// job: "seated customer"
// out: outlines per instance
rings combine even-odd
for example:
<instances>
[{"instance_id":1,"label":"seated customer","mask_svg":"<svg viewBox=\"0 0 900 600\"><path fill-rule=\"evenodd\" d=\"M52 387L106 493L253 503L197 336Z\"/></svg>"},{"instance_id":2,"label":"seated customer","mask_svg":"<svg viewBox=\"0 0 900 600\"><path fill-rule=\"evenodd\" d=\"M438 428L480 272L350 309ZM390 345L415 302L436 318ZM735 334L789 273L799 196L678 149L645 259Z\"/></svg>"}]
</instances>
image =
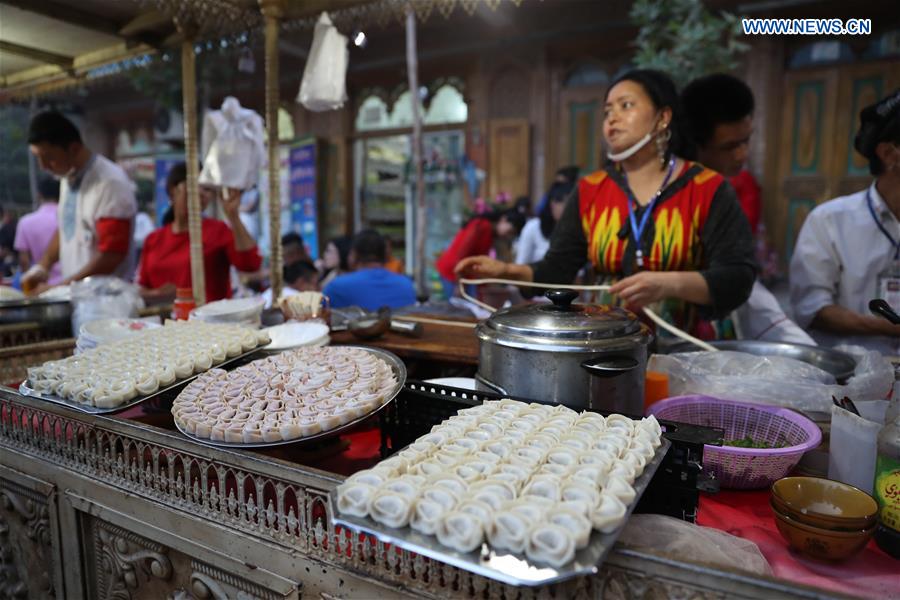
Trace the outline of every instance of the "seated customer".
<instances>
[{"instance_id":1,"label":"seated customer","mask_svg":"<svg viewBox=\"0 0 900 600\"><path fill-rule=\"evenodd\" d=\"M303 261L311 261L302 237L297 233L292 231L283 235L281 240L282 248L283 265L286 266Z\"/></svg>"},{"instance_id":2,"label":"seated customer","mask_svg":"<svg viewBox=\"0 0 900 600\"><path fill-rule=\"evenodd\" d=\"M376 310L383 306L397 308L415 304L416 296L412 281L408 277L390 272L385 268L386 252L386 243L384 238L375 230L365 230L354 236L349 258L350 266L353 272L338 276L325 287L323 292L330 300L331 307L338 308L356 306L372 311Z\"/></svg>"},{"instance_id":3,"label":"seated customer","mask_svg":"<svg viewBox=\"0 0 900 600\"><path fill-rule=\"evenodd\" d=\"M854 143L855 149L869 161L869 170L876 180L864 190L820 204L809 214L801 229L790 264L791 301L799 324L809 328L814 337L823 345L856 344L889 356L900 356L900 327L869 313L868 304L872 298L882 297L896 310L900 309L898 263L900 256L900 88L894 93L860 112L860 128Z\"/></svg>"},{"instance_id":4,"label":"seated customer","mask_svg":"<svg viewBox=\"0 0 900 600\"><path fill-rule=\"evenodd\" d=\"M284 286L281 296L282 298L294 295L301 292L318 290L318 271L310 260L299 260L283 266L283 276ZM265 307L270 308L272 304L272 289L268 288L260 296L265 299Z\"/></svg>"},{"instance_id":5,"label":"seated customer","mask_svg":"<svg viewBox=\"0 0 900 600\"><path fill-rule=\"evenodd\" d=\"M145 289L144 295L147 302L172 300L177 288L190 288L192 284L188 227L188 216L185 163L180 163L172 168L167 179L166 187L172 206L173 220L149 235L145 240L137 282ZM207 302L231 297L230 266L247 273L260 269L261 258L256 245L239 218L240 193L236 190L227 190L220 204L228 222L202 218L202 234L206 298ZM214 199L214 191L200 190L201 210Z\"/></svg>"}]
</instances>

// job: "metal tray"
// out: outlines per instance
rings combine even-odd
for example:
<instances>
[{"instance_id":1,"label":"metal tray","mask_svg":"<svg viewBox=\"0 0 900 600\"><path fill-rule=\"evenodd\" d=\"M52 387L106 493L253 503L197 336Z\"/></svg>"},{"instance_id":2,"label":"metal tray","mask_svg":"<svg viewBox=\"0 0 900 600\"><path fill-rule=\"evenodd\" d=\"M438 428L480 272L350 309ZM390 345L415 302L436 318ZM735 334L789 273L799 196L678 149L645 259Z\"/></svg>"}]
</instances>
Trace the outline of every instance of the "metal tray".
<instances>
[{"instance_id":1,"label":"metal tray","mask_svg":"<svg viewBox=\"0 0 900 600\"><path fill-rule=\"evenodd\" d=\"M194 380L201 373L197 373L189 377L178 381L149 395L135 398L118 406L107 408L103 408L82 404L53 395L41 393L33 389L28 380L20 384L19 391L22 395L28 396L61 405L89 414L112 414L123 411L136 405L157 397L183 386ZM259 346L249 351L228 359L221 363L212 366L211 368L223 368L248 357L261 351L266 346Z\"/></svg>"},{"instance_id":2,"label":"metal tray","mask_svg":"<svg viewBox=\"0 0 900 600\"><path fill-rule=\"evenodd\" d=\"M371 412L342 425L313 435L275 442L245 443L221 442L199 437L184 431L176 421L175 426L185 436L198 443L221 448L246 449L271 447L310 442L316 440L323 440L335 436L369 419L385 409L403 388L407 374L405 364L395 355L381 349L362 346L341 346L345 347L355 347L371 353L386 361L391 367L398 381L396 386L387 396L383 404Z\"/></svg>"},{"instance_id":3,"label":"metal tray","mask_svg":"<svg viewBox=\"0 0 900 600\"><path fill-rule=\"evenodd\" d=\"M372 535L381 541L507 584L518 586L537 586L564 581L575 577L596 574L620 535L621 528L609 534L593 531L586 547L577 551L571 562L558 568L539 563L534 563L522 555L512 554L505 550L496 552L486 541L480 550L464 553L454 551L440 544L435 537L421 534L408 527L398 529L386 528L369 518L338 516L334 504L334 494L331 494L333 520L335 524L359 532ZM626 523L664 458L672 442L662 437L661 445L634 484L636 497L627 507L625 519Z\"/></svg>"}]
</instances>

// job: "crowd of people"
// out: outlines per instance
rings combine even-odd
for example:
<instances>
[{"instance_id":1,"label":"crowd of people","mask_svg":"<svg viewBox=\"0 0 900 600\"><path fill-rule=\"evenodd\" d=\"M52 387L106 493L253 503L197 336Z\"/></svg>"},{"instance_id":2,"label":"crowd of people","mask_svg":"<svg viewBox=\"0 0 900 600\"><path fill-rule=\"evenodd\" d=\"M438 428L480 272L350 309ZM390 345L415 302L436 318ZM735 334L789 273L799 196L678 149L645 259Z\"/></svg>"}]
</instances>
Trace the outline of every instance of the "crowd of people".
<instances>
[{"instance_id":1,"label":"crowd of people","mask_svg":"<svg viewBox=\"0 0 900 600\"><path fill-rule=\"evenodd\" d=\"M454 294L460 277L568 284L583 278L611 284L610 300L636 309L654 303L667 320L703 339L731 337L828 344L849 341L893 355L899 354L900 327L867 314L868 299L879 296L900 307L900 90L862 111L855 148L869 163L874 182L863 191L823 203L812 212L801 230L790 266L791 303L797 322L788 317L774 295L758 280L753 243L762 212L760 187L746 168L755 104L751 88L732 75L716 74L693 81L679 93L669 76L655 70L633 70L616 79L607 92L602 131L608 158L605 168L579 177L577 166L560 169L530 219L531 200L473 215L434 263L448 297ZM171 300L177 288L191 287L185 164L173 168L165 185L171 205L162 227L143 234L139 259L136 250L134 185L119 166L84 145L78 130L64 115L50 111L33 117L27 142L41 169L52 176L38 180L39 208L16 223L7 216L0 223L0 244L6 260L17 259L23 288L32 293L94 275L109 274L138 282L148 300ZM319 261L312 262L301 237L293 232L283 237L285 294L321 289L335 307L355 305L371 310L415 304L417 295L402 263L391 256L390 241L372 229L329 240ZM207 301L231 297L231 271L256 272L263 263L258 247L240 219L241 190L200 187L202 207L218 201L224 221L203 217L202 232ZM499 247L512 248L512 255L499 253Z\"/></svg>"}]
</instances>

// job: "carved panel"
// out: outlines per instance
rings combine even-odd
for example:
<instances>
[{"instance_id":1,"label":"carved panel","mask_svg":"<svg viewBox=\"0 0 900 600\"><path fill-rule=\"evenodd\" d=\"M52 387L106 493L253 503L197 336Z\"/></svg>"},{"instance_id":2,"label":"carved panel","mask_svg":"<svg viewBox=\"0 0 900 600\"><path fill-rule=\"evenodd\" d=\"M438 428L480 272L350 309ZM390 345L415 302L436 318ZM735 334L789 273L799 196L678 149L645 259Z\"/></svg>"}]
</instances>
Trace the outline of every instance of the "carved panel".
<instances>
[{"instance_id":1,"label":"carved panel","mask_svg":"<svg viewBox=\"0 0 900 600\"><path fill-rule=\"evenodd\" d=\"M131 600L133 593L153 579L165 581L173 575L173 567L166 548L119 527L93 519L92 523L94 551L93 558L95 593L100 599Z\"/></svg>"},{"instance_id":2,"label":"carved panel","mask_svg":"<svg viewBox=\"0 0 900 600\"><path fill-rule=\"evenodd\" d=\"M230 573L198 561L191 561L191 570L189 590L180 589L171 595L171 600L278 600L286 597L285 596Z\"/></svg>"},{"instance_id":3,"label":"carved panel","mask_svg":"<svg viewBox=\"0 0 900 600\"><path fill-rule=\"evenodd\" d=\"M4 478L0 478L0 598L55 598L53 543L50 518L50 503L47 496Z\"/></svg>"}]
</instances>

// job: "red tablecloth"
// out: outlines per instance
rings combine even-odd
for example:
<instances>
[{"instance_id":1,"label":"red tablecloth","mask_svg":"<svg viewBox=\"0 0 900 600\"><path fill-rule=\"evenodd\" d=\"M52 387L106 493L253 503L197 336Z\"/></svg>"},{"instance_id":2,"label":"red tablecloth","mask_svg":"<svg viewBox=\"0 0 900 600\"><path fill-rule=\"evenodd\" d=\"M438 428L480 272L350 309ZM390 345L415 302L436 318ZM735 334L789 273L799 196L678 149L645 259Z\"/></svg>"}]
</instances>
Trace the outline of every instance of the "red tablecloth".
<instances>
[{"instance_id":1,"label":"red tablecloth","mask_svg":"<svg viewBox=\"0 0 900 600\"><path fill-rule=\"evenodd\" d=\"M698 524L718 529L755 542L771 566L776 577L796 583L866 598L900 598L900 560L895 560L880 550L874 542L870 542L864 550L847 561L839 563L822 562L807 558L791 549L777 530L769 502L770 494L768 490L754 491L723 491L715 495L704 495L701 499Z\"/></svg>"}]
</instances>

